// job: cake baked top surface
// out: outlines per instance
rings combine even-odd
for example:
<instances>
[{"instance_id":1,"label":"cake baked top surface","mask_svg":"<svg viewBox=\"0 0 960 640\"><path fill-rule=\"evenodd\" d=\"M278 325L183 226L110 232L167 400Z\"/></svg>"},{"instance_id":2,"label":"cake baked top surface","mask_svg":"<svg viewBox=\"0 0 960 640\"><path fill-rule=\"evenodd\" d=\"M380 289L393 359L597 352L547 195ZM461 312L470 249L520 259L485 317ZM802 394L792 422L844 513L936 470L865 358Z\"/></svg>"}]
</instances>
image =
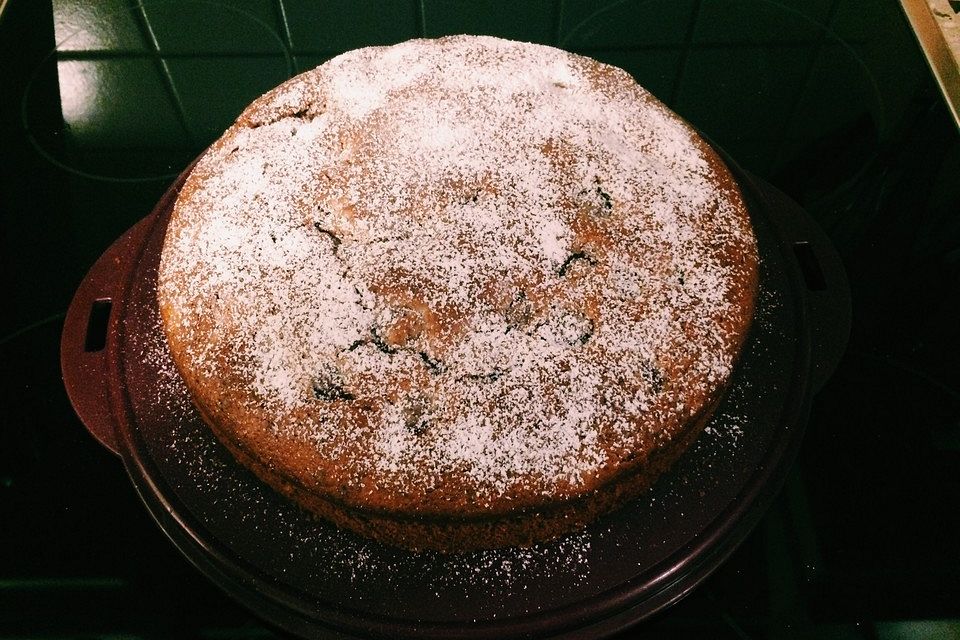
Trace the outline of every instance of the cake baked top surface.
<instances>
[{"instance_id":1,"label":"cake baked top surface","mask_svg":"<svg viewBox=\"0 0 960 640\"><path fill-rule=\"evenodd\" d=\"M351 51L289 81L257 100L204 156L186 181L169 224L158 278L158 297L172 353L204 414L235 432L237 444L288 472L300 485L370 508L437 510L454 503L535 505L539 496L573 496L615 476L667 442L712 401L728 378L750 320L756 277L756 250L745 207L724 165L691 129L622 71L554 48L483 37L462 36Z\"/></svg>"}]
</instances>

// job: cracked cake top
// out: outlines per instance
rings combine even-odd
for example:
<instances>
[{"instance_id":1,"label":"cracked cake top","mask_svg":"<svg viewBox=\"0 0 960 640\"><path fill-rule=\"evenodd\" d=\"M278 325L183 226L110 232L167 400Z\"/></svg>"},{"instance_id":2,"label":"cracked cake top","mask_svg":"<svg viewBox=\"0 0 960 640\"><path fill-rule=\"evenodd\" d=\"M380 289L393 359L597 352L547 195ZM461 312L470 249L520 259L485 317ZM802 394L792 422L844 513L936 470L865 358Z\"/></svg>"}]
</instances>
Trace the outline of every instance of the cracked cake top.
<instances>
[{"instance_id":1,"label":"cracked cake top","mask_svg":"<svg viewBox=\"0 0 960 640\"><path fill-rule=\"evenodd\" d=\"M756 279L756 251L748 217L736 187L717 155L686 125L621 70L556 49L483 37L454 37L351 51L290 80L252 104L202 158L182 189L166 234L157 292L171 351L204 415L230 427L269 464L288 465L295 481L371 508L404 508L439 513L455 502L461 510L534 505L540 495L569 496L616 476L625 460L637 463L713 402L725 383L749 325Z\"/></svg>"}]
</instances>

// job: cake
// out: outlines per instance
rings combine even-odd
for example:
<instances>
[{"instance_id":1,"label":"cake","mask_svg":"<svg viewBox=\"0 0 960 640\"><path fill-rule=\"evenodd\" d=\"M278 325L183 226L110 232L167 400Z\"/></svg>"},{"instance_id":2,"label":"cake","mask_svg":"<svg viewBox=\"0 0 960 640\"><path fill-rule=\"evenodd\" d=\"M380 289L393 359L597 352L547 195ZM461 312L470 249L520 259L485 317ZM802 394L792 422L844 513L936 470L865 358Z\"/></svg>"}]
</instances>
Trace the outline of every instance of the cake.
<instances>
[{"instance_id":1,"label":"cake","mask_svg":"<svg viewBox=\"0 0 960 640\"><path fill-rule=\"evenodd\" d=\"M353 532L408 549L456 552L536 543L576 530L642 494L690 446L721 399L749 331L757 288L757 252L749 216L735 181L717 154L684 122L620 69L554 48L487 37L459 36L352 50L289 80L252 103L200 159L183 185L167 226L158 277L158 305L173 359L204 421L241 464L306 510Z\"/></svg>"}]
</instances>

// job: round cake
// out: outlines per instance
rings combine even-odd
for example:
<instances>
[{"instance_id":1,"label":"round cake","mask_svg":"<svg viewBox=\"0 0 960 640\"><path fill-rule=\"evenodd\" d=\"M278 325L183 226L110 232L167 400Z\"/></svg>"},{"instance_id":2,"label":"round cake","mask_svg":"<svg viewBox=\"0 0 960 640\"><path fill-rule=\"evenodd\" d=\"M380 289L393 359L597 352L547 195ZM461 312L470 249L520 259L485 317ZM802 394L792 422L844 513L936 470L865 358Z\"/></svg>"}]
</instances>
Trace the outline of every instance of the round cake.
<instances>
[{"instance_id":1,"label":"round cake","mask_svg":"<svg viewBox=\"0 0 960 640\"><path fill-rule=\"evenodd\" d=\"M535 543L578 528L642 493L691 445L722 396L749 330L757 287L757 251L747 211L732 176L714 151L686 124L620 69L553 48L486 37L459 36L350 51L288 81L251 104L194 167L179 195L166 234L158 278L158 302L171 353L197 408L219 440L261 479L308 510L344 528L405 548L454 552Z\"/></svg>"}]
</instances>

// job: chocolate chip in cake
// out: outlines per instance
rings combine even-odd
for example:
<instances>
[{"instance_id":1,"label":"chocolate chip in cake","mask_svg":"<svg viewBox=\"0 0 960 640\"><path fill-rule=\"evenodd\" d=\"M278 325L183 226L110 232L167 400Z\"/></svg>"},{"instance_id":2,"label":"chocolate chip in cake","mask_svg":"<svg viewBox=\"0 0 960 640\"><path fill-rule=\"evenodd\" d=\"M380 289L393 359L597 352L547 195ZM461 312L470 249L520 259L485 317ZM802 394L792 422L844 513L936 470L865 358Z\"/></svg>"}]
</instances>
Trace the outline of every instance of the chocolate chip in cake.
<instances>
[{"instance_id":1,"label":"chocolate chip in cake","mask_svg":"<svg viewBox=\"0 0 960 640\"><path fill-rule=\"evenodd\" d=\"M346 351L351 352L368 343L369 341L365 339L358 339L353 342L347 347Z\"/></svg>"},{"instance_id":2,"label":"chocolate chip in cake","mask_svg":"<svg viewBox=\"0 0 960 640\"><path fill-rule=\"evenodd\" d=\"M397 353L397 349L387 343L377 331L376 327L371 327L370 331L371 337L371 341L378 350L389 355L393 355Z\"/></svg>"},{"instance_id":3,"label":"chocolate chip in cake","mask_svg":"<svg viewBox=\"0 0 960 640\"><path fill-rule=\"evenodd\" d=\"M642 363L641 368L642 375L655 394L659 394L663 389L666 381L662 371L653 361L647 360Z\"/></svg>"},{"instance_id":4,"label":"chocolate chip in cake","mask_svg":"<svg viewBox=\"0 0 960 640\"><path fill-rule=\"evenodd\" d=\"M421 359L427 366L431 373L441 373L446 369L441 362L432 358L424 351L419 351L418 353Z\"/></svg>"},{"instance_id":5,"label":"chocolate chip in cake","mask_svg":"<svg viewBox=\"0 0 960 640\"><path fill-rule=\"evenodd\" d=\"M606 212L610 212L613 207L612 197L600 186L595 187L595 192L600 199L602 208Z\"/></svg>"},{"instance_id":6,"label":"chocolate chip in cake","mask_svg":"<svg viewBox=\"0 0 960 640\"><path fill-rule=\"evenodd\" d=\"M583 345L587 343L593 335L595 327L593 320L586 316L582 316L578 315L569 317L571 321L571 326L576 332L576 337L572 341L568 340L571 345Z\"/></svg>"},{"instance_id":7,"label":"chocolate chip in cake","mask_svg":"<svg viewBox=\"0 0 960 640\"><path fill-rule=\"evenodd\" d=\"M604 217L610 214L613 209L613 199L610 193L605 189L599 176L595 176L593 180L594 187L580 190L577 195L584 203L586 209L593 214Z\"/></svg>"},{"instance_id":8,"label":"chocolate chip in cake","mask_svg":"<svg viewBox=\"0 0 960 640\"><path fill-rule=\"evenodd\" d=\"M317 400L333 401L340 400L354 400L355 396L347 390L341 372L335 367L329 366L320 371L313 379L311 383L314 396Z\"/></svg>"},{"instance_id":9,"label":"chocolate chip in cake","mask_svg":"<svg viewBox=\"0 0 960 640\"><path fill-rule=\"evenodd\" d=\"M508 326L505 332L506 333L513 329L519 329L524 327L530 323L534 315L534 308L532 303L527 297L525 291L520 290L504 311L504 315Z\"/></svg>"},{"instance_id":10,"label":"chocolate chip in cake","mask_svg":"<svg viewBox=\"0 0 960 640\"><path fill-rule=\"evenodd\" d=\"M363 309L368 311L372 310L373 306L368 299L360 289L356 285L352 288L357 297L357 304ZM346 278L346 275L343 276Z\"/></svg>"},{"instance_id":11,"label":"chocolate chip in cake","mask_svg":"<svg viewBox=\"0 0 960 640\"><path fill-rule=\"evenodd\" d=\"M576 342L582 345L587 343L587 342L593 335L595 326L593 320L589 318L586 318L589 324L589 328L582 332L578 338Z\"/></svg>"},{"instance_id":12,"label":"chocolate chip in cake","mask_svg":"<svg viewBox=\"0 0 960 640\"><path fill-rule=\"evenodd\" d=\"M419 399L414 399L411 404L403 408L402 412L404 423L404 427L416 436L420 436L424 434L431 424L428 414L428 408L426 402Z\"/></svg>"},{"instance_id":13,"label":"chocolate chip in cake","mask_svg":"<svg viewBox=\"0 0 960 640\"><path fill-rule=\"evenodd\" d=\"M492 372L479 374L470 374L464 375L461 379L485 381L486 382L494 382L504 375L507 372L496 367Z\"/></svg>"},{"instance_id":14,"label":"chocolate chip in cake","mask_svg":"<svg viewBox=\"0 0 960 640\"><path fill-rule=\"evenodd\" d=\"M572 253L567 257L558 270L558 275L563 278L571 269L582 261L589 265L594 265L596 261L586 253L582 251L579 251Z\"/></svg>"},{"instance_id":15,"label":"chocolate chip in cake","mask_svg":"<svg viewBox=\"0 0 960 640\"><path fill-rule=\"evenodd\" d=\"M343 241L334 233L328 229L324 228L320 222L314 222L313 225L316 230L330 239L332 243L333 251L336 254Z\"/></svg>"},{"instance_id":16,"label":"chocolate chip in cake","mask_svg":"<svg viewBox=\"0 0 960 640\"><path fill-rule=\"evenodd\" d=\"M459 200L459 204L464 205L471 203L477 203L482 190L478 188L467 194Z\"/></svg>"}]
</instances>

